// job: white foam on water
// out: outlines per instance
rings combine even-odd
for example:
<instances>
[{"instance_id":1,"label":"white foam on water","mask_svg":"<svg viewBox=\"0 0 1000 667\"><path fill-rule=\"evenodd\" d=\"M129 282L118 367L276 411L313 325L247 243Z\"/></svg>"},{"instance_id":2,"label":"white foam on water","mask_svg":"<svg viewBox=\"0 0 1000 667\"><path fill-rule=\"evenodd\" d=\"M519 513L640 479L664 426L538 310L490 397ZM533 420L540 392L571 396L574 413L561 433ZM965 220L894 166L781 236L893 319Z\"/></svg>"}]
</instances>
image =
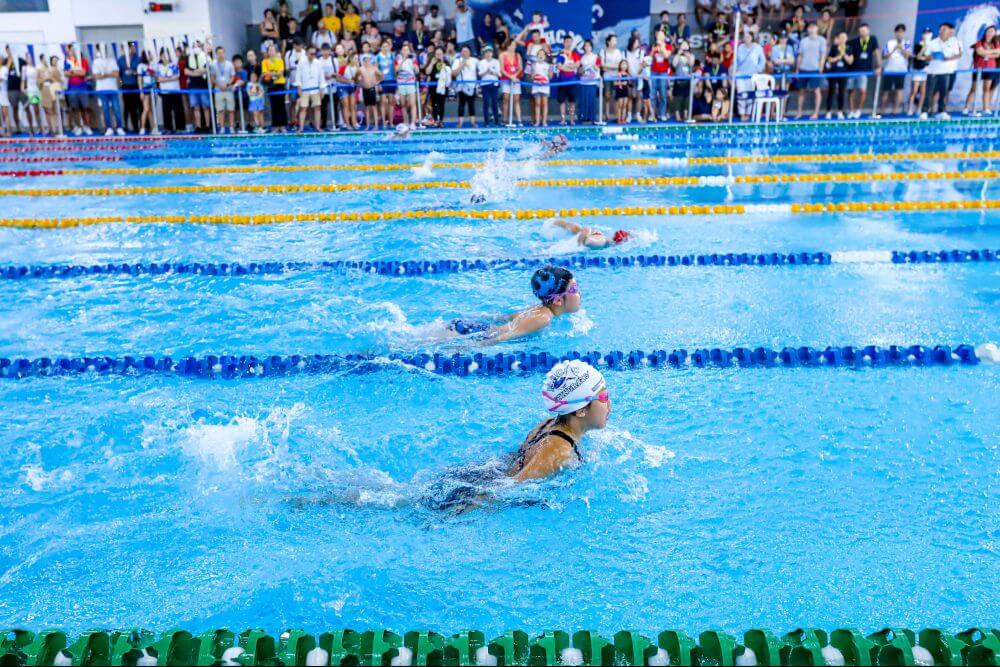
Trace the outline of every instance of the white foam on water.
<instances>
[{"instance_id":1,"label":"white foam on water","mask_svg":"<svg viewBox=\"0 0 1000 667\"><path fill-rule=\"evenodd\" d=\"M534 154L525 155L523 150L518 157L518 161L509 161L505 147L489 153L483 167L476 170L470 182L470 198L483 203L492 203L510 201L520 193L521 187L518 183L519 180L534 177L538 172L537 157L540 151L536 145Z\"/></svg>"},{"instance_id":2,"label":"white foam on water","mask_svg":"<svg viewBox=\"0 0 1000 667\"><path fill-rule=\"evenodd\" d=\"M415 179L425 179L433 177L434 173L433 167L433 163L442 161L446 156L438 151L433 151L423 158L421 165L412 169L412 174Z\"/></svg>"},{"instance_id":3,"label":"white foam on water","mask_svg":"<svg viewBox=\"0 0 1000 667\"><path fill-rule=\"evenodd\" d=\"M630 461L639 460L644 469L660 468L668 461L676 456L675 452L664 446L649 443L633 435L630 431L612 426L608 426L604 429L593 433L595 446L589 450L594 454L586 458L593 463L595 470L606 464L618 466ZM612 416L614 413L614 404L612 400Z\"/></svg>"},{"instance_id":4,"label":"white foam on water","mask_svg":"<svg viewBox=\"0 0 1000 667\"><path fill-rule=\"evenodd\" d=\"M440 318L427 323L416 325L410 324L406 315L400 306L394 302L386 301L373 304L374 308L384 311L389 317L380 319L374 318L364 326L368 331L385 334L392 339L398 339L403 338L420 341L432 341L451 336L447 329L448 324Z\"/></svg>"},{"instance_id":5,"label":"white foam on water","mask_svg":"<svg viewBox=\"0 0 1000 667\"><path fill-rule=\"evenodd\" d=\"M182 446L182 451L188 456L197 460L203 465L219 471L229 470L237 466L238 456L248 444L258 439L261 428L258 420L248 417L235 417L229 424L197 424L188 428Z\"/></svg>"},{"instance_id":6,"label":"white foam on water","mask_svg":"<svg viewBox=\"0 0 1000 667\"><path fill-rule=\"evenodd\" d=\"M72 482L75 476L71 470L65 468L47 471L40 465L33 464L26 464L20 469L24 476L22 482L34 491L39 492L54 487L59 487Z\"/></svg>"},{"instance_id":7,"label":"white foam on water","mask_svg":"<svg viewBox=\"0 0 1000 667\"><path fill-rule=\"evenodd\" d=\"M568 315L571 328L568 334L570 337L583 336L587 336L596 324L588 315L585 309L582 308L578 311Z\"/></svg>"}]
</instances>

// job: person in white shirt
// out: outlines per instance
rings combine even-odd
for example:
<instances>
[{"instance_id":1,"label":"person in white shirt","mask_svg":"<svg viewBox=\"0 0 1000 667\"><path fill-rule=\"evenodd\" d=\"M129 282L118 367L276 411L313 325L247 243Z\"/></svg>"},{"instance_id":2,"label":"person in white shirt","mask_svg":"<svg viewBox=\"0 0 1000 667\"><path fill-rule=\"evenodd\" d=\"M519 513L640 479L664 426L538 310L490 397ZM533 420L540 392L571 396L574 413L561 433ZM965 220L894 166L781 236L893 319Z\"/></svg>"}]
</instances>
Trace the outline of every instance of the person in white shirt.
<instances>
[{"instance_id":1,"label":"person in white shirt","mask_svg":"<svg viewBox=\"0 0 1000 667\"><path fill-rule=\"evenodd\" d=\"M904 24L900 24L895 27L894 38L888 40L884 48L883 57L882 101L881 108L888 113L899 114L901 110L906 75L912 55L912 42L906 38L906 28Z\"/></svg>"},{"instance_id":2,"label":"person in white shirt","mask_svg":"<svg viewBox=\"0 0 1000 667\"><path fill-rule=\"evenodd\" d=\"M307 50L305 60L299 61L295 74L295 84L297 88L299 113L298 132L303 132L308 108L313 110L313 129L319 131L321 127L321 120L322 88L325 84L323 65L316 58L316 47L311 47Z\"/></svg>"},{"instance_id":3,"label":"person in white shirt","mask_svg":"<svg viewBox=\"0 0 1000 667\"><path fill-rule=\"evenodd\" d=\"M215 110L217 115L217 126L219 133L224 133L227 128L230 134L234 133L235 97L233 90L233 83L236 76L233 64L225 58L224 48L220 46L216 48L215 60L209 67L209 72L214 89Z\"/></svg>"},{"instance_id":4,"label":"person in white shirt","mask_svg":"<svg viewBox=\"0 0 1000 667\"><path fill-rule=\"evenodd\" d=\"M340 90L336 87L341 61L346 64L347 60L342 44L338 44L332 54L329 46L324 46L316 59L320 64L323 74L323 97L333 94L335 102L340 98ZM321 127L326 128L328 123L328 104L324 103L321 106ZM342 127L344 120L343 115L340 120ZM335 113L340 104L335 104Z\"/></svg>"},{"instance_id":5,"label":"person in white shirt","mask_svg":"<svg viewBox=\"0 0 1000 667\"><path fill-rule=\"evenodd\" d=\"M438 5L432 4L429 9L429 11L424 21L426 29L432 33L439 30L443 30L445 26L445 18L440 12Z\"/></svg>"},{"instance_id":6,"label":"person in white shirt","mask_svg":"<svg viewBox=\"0 0 1000 667\"><path fill-rule=\"evenodd\" d=\"M313 46L317 49L322 49L325 44L332 48L337 42L336 36L327 28L325 24L321 22L318 30L314 31L311 41Z\"/></svg>"},{"instance_id":7,"label":"person in white shirt","mask_svg":"<svg viewBox=\"0 0 1000 667\"><path fill-rule=\"evenodd\" d=\"M119 70L114 58L104 56L101 46L97 46L95 50L95 57L92 70L99 101L102 108L106 135L110 136L114 134L124 135L121 112L118 81Z\"/></svg>"},{"instance_id":8,"label":"person in white shirt","mask_svg":"<svg viewBox=\"0 0 1000 667\"><path fill-rule=\"evenodd\" d=\"M625 57L624 53L617 47L617 35L611 34L605 38L605 47L599 54L604 82L603 97L604 95L605 118L613 118L615 103L613 91L614 80L617 76L619 64Z\"/></svg>"},{"instance_id":9,"label":"person in white shirt","mask_svg":"<svg viewBox=\"0 0 1000 667\"><path fill-rule=\"evenodd\" d=\"M925 71L928 75L927 92L925 98L923 111L920 118L926 119L931 108L937 103L937 112L936 117L940 119L949 119L950 117L946 110L948 96L954 83L958 62L962 54L962 49L954 35L954 26L946 21L939 26L939 36L931 40L929 48L926 53L922 52L920 57L929 61Z\"/></svg>"},{"instance_id":10,"label":"person in white shirt","mask_svg":"<svg viewBox=\"0 0 1000 667\"><path fill-rule=\"evenodd\" d=\"M747 121L753 105L753 100L740 97L740 93L747 93L754 89L753 76L764 72L766 65L766 57L760 44L754 42L752 32L743 32L741 43L737 47L735 55L737 103L738 110L741 120Z\"/></svg>"},{"instance_id":11,"label":"person in white shirt","mask_svg":"<svg viewBox=\"0 0 1000 667\"><path fill-rule=\"evenodd\" d=\"M468 6L465 0L457 0L456 5L455 25L457 46L461 49L467 45L470 49L470 54L475 45L475 37L473 27L473 11Z\"/></svg>"},{"instance_id":12,"label":"person in white shirt","mask_svg":"<svg viewBox=\"0 0 1000 667\"><path fill-rule=\"evenodd\" d=\"M471 120L472 127L477 127L475 108L475 95L478 72L478 59L472 56L470 45L464 45L461 50L461 54L455 61L452 71L454 79L457 84L458 104L458 120L457 127L462 128L466 111Z\"/></svg>"},{"instance_id":13,"label":"person in white shirt","mask_svg":"<svg viewBox=\"0 0 1000 667\"><path fill-rule=\"evenodd\" d=\"M25 109L27 113L29 135L34 135L36 122L38 127L38 134L42 135L42 120L40 108L41 96L39 85L38 68L36 68L33 55L29 52L25 57L25 63L21 72L21 84L25 102Z\"/></svg>"},{"instance_id":14,"label":"person in white shirt","mask_svg":"<svg viewBox=\"0 0 1000 667\"><path fill-rule=\"evenodd\" d=\"M484 126L494 125L499 127L501 123L499 104L499 91L500 61L494 57L493 45L487 44L483 48L483 55L478 64L478 77L481 82L480 87L483 99Z\"/></svg>"}]
</instances>

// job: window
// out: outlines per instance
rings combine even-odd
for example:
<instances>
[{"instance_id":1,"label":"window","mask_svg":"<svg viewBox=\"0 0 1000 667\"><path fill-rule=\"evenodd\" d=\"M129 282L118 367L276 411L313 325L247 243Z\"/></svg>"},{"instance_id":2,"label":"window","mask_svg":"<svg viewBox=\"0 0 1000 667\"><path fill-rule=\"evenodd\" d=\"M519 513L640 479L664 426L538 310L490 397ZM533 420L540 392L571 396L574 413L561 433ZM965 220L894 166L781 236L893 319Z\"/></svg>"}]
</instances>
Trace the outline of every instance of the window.
<instances>
[{"instance_id":1,"label":"window","mask_svg":"<svg viewBox=\"0 0 1000 667\"><path fill-rule=\"evenodd\" d=\"M0 12L49 12L48 0L0 0Z\"/></svg>"}]
</instances>

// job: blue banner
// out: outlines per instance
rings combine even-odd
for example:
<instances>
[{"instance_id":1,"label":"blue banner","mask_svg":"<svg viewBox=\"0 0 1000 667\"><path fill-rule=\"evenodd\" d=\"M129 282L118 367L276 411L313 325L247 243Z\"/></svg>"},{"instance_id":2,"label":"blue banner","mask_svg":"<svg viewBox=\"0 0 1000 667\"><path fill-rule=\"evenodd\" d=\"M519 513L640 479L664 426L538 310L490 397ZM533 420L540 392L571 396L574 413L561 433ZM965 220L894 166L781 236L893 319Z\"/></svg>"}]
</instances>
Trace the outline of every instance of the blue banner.
<instances>
[{"instance_id":1,"label":"blue banner","mask_svg":"<svg viewBox=\"0 0 1000 667\"><path fill-rule=\"evenodd\" d=\"M626 39L632 30L637 29L646 41L650 27L650 0L470 0L469 4L475 14L474 25L480 25L484 12L500 16L513 30L515 34L532 21L532 12L539 12L547 19L548 27L543 34L550 43L559 44L566 35L573 36L577 48L584 38L603 39L605 35L613 33L618 35L624 49Z\"/></svg>"}]
</instances>

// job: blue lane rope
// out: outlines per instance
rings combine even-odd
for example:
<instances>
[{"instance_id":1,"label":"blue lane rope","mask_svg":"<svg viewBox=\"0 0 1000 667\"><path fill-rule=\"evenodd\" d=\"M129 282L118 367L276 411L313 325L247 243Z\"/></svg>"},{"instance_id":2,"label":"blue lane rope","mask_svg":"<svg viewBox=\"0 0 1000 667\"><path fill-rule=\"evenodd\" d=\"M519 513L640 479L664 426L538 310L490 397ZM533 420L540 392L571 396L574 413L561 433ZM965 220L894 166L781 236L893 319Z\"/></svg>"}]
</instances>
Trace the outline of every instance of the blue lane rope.
<instances>
[{"instance_id":1,"label":"blue lane rope","mask_svg":"<svg viewBox=\"0 0 1000 667\"><path fill-rule=\"evenodd\" d=\"M707 254L608 256L592 254L545 258L535 258L439 260L344 260L313 262L252 262L248 263L156 262L114 263L88 265L44 264L0 266L0 279L69 278L94 275L130 276L176 274L183 275L236 276L266 275L300 271L323 270L370 273L386 276L417 276L499 270L533 269L549 264L573 269L590 268L705 266L809 266L838 264L834 254L827 252L772 253L717 253ZM913 251L884 251L892 264L907 264L991 262L1000 261L1000 249Z\"/></svg>"},{"instance_id":2,"label":"blue lane rope","mask_svg":"<svg viewBox=\"0 0 1000 667\"><path fill-rule=\"evenodd\" d=\"M572 352L559 356L545 352L481 353L444 355L439 353L372 355L368 354L261 356L210 355L175 359L169 356L81 357L0 358L0 378L18 379L35 376L57 376L91 374L136 376L157 373L191 377L228 379L345 372L372 372L401 366L440 375L465 376L496 376L547 371L562 360L581 359L601 369L630 370L652 367L722 367L745 368L800 367L931 366L975 365L981 362L974 345L962 344L953 348L946 345L927 347L919 345L901 346L828 347L822 350L810 347L759 348L699 348L690 353L685 349L644 351Z\"/></svg>"}]
</instances>

